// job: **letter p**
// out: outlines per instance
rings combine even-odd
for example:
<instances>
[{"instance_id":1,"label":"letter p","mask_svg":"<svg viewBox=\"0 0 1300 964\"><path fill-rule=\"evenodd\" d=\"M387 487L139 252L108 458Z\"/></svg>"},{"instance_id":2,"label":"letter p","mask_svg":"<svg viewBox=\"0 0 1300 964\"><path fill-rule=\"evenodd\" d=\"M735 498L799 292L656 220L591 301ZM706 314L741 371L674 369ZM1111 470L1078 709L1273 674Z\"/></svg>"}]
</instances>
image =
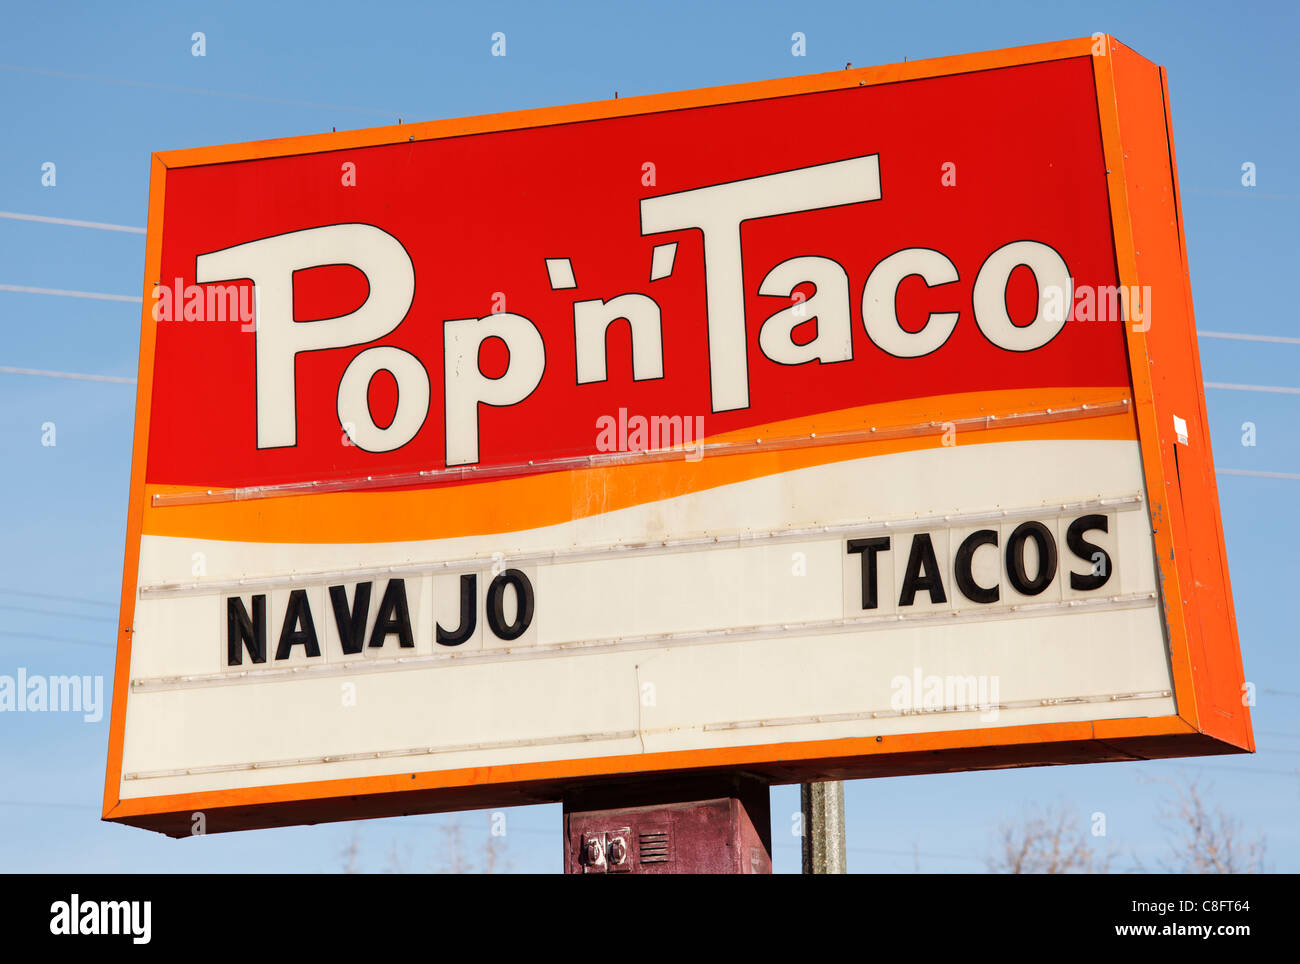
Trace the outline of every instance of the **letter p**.
<instances>
[{"instance_id":1,"label":"letter p","mask_svg":"<svg viewBox=\"0 0 1300 964\"><path fill-rule=\"evenodd\" d=\"M265 238L200 255L196 261L196 281L201 284L249 278L255 283L255 315L257 410L257 447L261 449L296 446L296 357L298 353L360 345L388 335L402 322L413 301L415 277L411 259L399 241L383 230L369 224L351 223L318 227ZM328 319L306 322L294 321L293 273L309 268L340 264L351 265L365 274L370 288L366 301L354 311Z\"/></svg>"},{"instance_id":2,"label":"letter p","mask_svg":"<svg viewBox=\"0 0 1300 964\"><path fill-rule=\"evenodd\" d=\"M444 352L446 407L446 463L447 467L477 463L479 459L479 403L495 406L511 406L528 397L539 384L545 368L545 348L541 333L528 318L508 312L501 312L478 318L448 320L444 324ZM501 339L508 349L509 358L505 372L495 379L484 375L479 366L480 349L486 340L493 337Z\"/></svg>"}]
</instances>

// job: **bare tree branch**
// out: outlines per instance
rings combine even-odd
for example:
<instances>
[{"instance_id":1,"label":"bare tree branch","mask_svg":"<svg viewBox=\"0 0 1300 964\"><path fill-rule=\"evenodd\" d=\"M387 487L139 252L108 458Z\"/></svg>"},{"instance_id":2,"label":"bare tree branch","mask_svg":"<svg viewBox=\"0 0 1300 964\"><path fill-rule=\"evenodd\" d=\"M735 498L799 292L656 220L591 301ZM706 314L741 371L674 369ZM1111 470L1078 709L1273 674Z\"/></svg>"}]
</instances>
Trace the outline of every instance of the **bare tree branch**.
<instances>
[{"instance_id":1,"label":"bare tree branch","mask_svg":"<svg viewBox=\"0 0 1300 964\"><path fill-rule=\"evenodd\" d=\"M1181 774L1178 779L1158 778L1154 781L1167 784L1174 791L1161 806L1157 819L1166 827L1169 838L1169 853L1167 858L1160 861L1161 868L1169 873L1224 874L1264 872L1265 837L1261 834L1250 839L1245 838L1240 820L1226 813L1221 805L1210 806L1206 801L1198 779Z\"/></svg>"},{"instance_id":2,"label":"bare tree branch","mask_svg":"<svg viewBox=\"0 0 1300 964\"><path fill-rule=\"evenodd\" d=\"M1000 827L997 849L985 859L991 873L1025 874L1104 873L1109 871L1115 855L1109 850L1099 852L1088 843L1088 823L1071 814L1063 802L1036 811L1032 811L1019 821L1008 822Z\"/></svg>"},{"instance_id":3,"label":"bare tree branch","mask_svg":"<svg viewBox=\"0 0 1300 964\"><path fill-rule=\"evenodd\" d=\"M343 874L354 874L359 872L358 862L359 848L359 834L354 830L352 836L340 855L343 861Z\"/></svg>"}]
</instances>

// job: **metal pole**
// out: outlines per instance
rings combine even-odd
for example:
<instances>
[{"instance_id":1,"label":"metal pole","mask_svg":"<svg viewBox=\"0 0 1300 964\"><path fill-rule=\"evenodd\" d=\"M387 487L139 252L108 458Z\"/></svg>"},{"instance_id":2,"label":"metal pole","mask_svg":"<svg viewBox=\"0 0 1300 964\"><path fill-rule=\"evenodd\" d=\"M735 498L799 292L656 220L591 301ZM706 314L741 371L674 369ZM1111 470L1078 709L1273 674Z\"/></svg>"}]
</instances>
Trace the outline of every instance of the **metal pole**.
<instances>
[{"instance_id":1,"label":"metal pole","mask_svg":"<svg viewBox=\"0 0 1300 964\"><path fill-rule=\"evenodd\" d=\"M804 832L802 838L802 873L807 874L844 874L848 871L846 861L843 782L806 783L801 785L801 807Z\"/></svg>"}]
</instances>

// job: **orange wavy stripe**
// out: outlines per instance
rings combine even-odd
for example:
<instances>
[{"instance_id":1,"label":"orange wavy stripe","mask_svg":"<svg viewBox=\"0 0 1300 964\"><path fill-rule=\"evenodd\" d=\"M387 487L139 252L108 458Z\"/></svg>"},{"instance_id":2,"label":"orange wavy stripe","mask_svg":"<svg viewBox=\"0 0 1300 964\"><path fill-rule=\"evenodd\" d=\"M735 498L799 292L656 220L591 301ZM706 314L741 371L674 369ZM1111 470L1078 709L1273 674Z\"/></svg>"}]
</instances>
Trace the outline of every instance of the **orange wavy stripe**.
<instances>
[{"instance_id":1,"label":"orange wavy stripe","mask_svg":"<svg viewBox=\"0 0 1300 964\"><path fill-rule=\"evenodd\" d=\"M539 528L801 468L871 456L939 447L941 432L934 435L709 457L692 463L684 459L551 472L529 476L423 489L322 493L192 505L152 506L155 493L202 491L200 486L147 485L143 534L256 543L366 543L429 540ZM871 405L778 422L706 438L706 442L785 437L859 430L871 426L901 425L1094 404L1124 396L1112 388L1037 389L966 393ZM961 432L957 445L1026 440L1129 440L1138 437L1131 412L1058 422Z\"/></svg>"}]
</instances>

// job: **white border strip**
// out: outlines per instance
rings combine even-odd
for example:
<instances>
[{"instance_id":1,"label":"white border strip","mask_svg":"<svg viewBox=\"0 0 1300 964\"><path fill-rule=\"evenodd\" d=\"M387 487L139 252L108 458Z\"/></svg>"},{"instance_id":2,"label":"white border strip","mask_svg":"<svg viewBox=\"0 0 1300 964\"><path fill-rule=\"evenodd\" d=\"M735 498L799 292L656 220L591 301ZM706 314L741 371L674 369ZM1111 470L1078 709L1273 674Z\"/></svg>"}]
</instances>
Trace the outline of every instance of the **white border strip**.
<instances>
[{"instance_id":1,"label":"white border strip","mask_svg":"<svg viewBox=\"0 0 1300 964\"><path fill-rule=\"evenodd\" d=\"M513 566L568 563L703 549L728 548L804 541L821 537L916 531L937 525L966 525L1060 516L1088 510L1133 510L1141 507L1143 501L1140 493L1069 503L1050 503L1030 508L958 513L867 523L853 523L664 540L642 543L622 543L506 554L503 560ZM273 576L186 583L160 583L141 586L137 593L141 600L312 586L331 581L357 582L380 577L414 577L423 575L478 571L502 560L482 554L446 561L320 571Z\"/></svg>"},{"instance_id":2,"label":"white border strip","mask_svg":"<svg viewBox=\"0 0 1300 964\"><path fill-rule=\"evenodd\" d=\"M681 728L670 727L582 734L564 737L477 743L438 747L422 747L311 757L305 757L165 770L125 773L123 780L144 780L350 762L438 755L451 753L631 740L642 736ZM729 731L801 725L852 722L899 717L994 711L1072 704L1091 704L1169 698L1171 690L1018 700L983 706L960 706L913 710L886 710L705 724L700 729L705 732Z\"/></svg>"},{"instance_id":3,"label":"white border strip","mask_svg":"<svg viewBox=\"0 0 1300 964\"><path fill-rule=\"evenodd\" d=\"M1114 611L1155 606L1157 593L1150 592L985 608L869 616L626 637L617 637L521 647L388 658L372 658L338 663L173 676L133 678L129 684L132 694L221 686L349 676L413 669L441 669L465 664L513 662L523 660L685 646L787 636L815 636L892 628L902 625L958 624L1059 614L1068 611Z\"/></svg>"},{"instance_id":4,"label":"white border strip","mask_svg":"<svg viewBox=\"0 0 1300 964\"><path fill-rule=\"evenodd\" d=\"M300 766L464 752L539 746L551 746L633 739L638 735L636 731L609 732L527 740L486 742L439 747L425 747L254 762L168 770L126 773L123 780L139 780Z\"/></svg>"},{"instance_id":5,"label":"white border strip","mask_svg":"<svg viewBox=\"0 0 1300 964\"><path fill-rule=\"evenodd\" d=\"M1168 690L1144 692L1017 700L990 704L911 709L777 718L725 723L704 724L703 731L714 731L842 722L863 720L971 712L987 713L997 711L1072 704L1091 704L1107 702L1169 698L1173 693Z\"/></svg>"}]
</instances>

